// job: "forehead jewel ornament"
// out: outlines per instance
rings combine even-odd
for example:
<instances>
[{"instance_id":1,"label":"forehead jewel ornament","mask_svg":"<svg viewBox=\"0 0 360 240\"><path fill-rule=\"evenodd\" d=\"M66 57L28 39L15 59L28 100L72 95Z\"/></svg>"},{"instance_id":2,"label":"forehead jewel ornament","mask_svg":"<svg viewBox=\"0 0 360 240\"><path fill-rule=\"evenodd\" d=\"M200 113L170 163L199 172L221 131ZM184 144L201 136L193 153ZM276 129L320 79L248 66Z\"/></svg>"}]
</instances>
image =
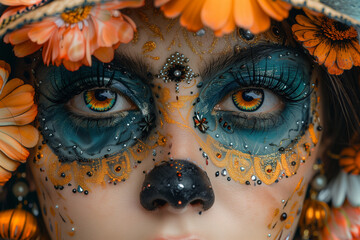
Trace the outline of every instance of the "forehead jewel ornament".
<instances>
[{"instance_id":1,"label":"forehead jewel ornament","mask_svg":"<svg viewBox=\"0 0 360 240\"><path fill-rule=\"evenodd\" d=\"M185 55L178 52L176 52L170 56L165 64L157 75L157 78L159 78L163 79L165 83L173 81L177 83L175 89L178 94L179 90L179 84L182 80L183 81L187 83L190 84L192 80L193 79L199 76L199 74L193 72L193 70L187 64L190 60L184 56Z\"/></svg>"}]
</instances>

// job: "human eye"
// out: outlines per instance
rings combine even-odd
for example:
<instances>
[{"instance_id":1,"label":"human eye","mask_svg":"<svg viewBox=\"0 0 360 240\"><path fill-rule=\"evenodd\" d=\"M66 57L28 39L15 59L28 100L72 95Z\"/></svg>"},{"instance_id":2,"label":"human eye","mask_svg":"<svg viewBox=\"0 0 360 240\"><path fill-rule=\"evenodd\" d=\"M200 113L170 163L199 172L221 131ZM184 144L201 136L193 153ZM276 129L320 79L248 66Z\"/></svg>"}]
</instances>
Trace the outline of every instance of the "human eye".
<instances>
[{"instance_id":1,"label":"human eye","mask_svg":"<svg viewBox=\"0 0 360 240\"><path fill-rule=\"evenodd\" d=\"M86 90L77 95L70 99L66 105L69 110L74 114L96 118L104 118L113 114L118 114L122 112L130 111L134 110L138 110L138 108L133 101L129 99L126 95L109 88L96 88L94 89Z\"/></svg>"},{"instance_id":2,"label":"human eye","mask_svg":"<svg viewBox=\"0 0 360 240\"><path fill-rule=\"evenodd\" d=\"M61 67L52 67L37 78L42 82L40 86L39 109L39 120L42 133L48 144L62 161L79 161L83 159L97 159L117 153L136 144L138 140L142 140L147 137L154 121L154 107L150 88L138 76L120 68L110 68L101 63L96 61L92 67L84 67L75 72L70 72Z\"/></svg>"},{"instance_id":3,"label":"human eye","mask_svg":"<svg viewBox=\"0 0 360 240\"><path fill-rule=\"evenodd\" d=\"M298 140L305 131L310 121L310 101L313 85L311 81L311 69L306 58L298 53L278 49L267 56L261 57L255 60L243 62L236 62L229 68L221 72L205 84L200 92L199 101L196 105L197 114L206 118L208 127L207 133L225 146L234 147L244 152L255 152L259 154L269 154L278 150L279 146L286 147Z\"/></svg>"},{"instance_id":4,"label":"human eye","mask_svg":"<svg viewBox=\"0 0 360 240\"><path fill-rule=\"evenodd\" d=\"M260 88L242 88L244 89L239 89L229 94L218 104L214 107L214 111L221 112L219 111L227 112L234 115L237 119L237 126L240 127L255 130L259 130L264 126L268 126L276 124L279 120L276 116L284 110L285 104L283 100L277 95L271 91L266 89Z\"/></svg>"}]
</instances>

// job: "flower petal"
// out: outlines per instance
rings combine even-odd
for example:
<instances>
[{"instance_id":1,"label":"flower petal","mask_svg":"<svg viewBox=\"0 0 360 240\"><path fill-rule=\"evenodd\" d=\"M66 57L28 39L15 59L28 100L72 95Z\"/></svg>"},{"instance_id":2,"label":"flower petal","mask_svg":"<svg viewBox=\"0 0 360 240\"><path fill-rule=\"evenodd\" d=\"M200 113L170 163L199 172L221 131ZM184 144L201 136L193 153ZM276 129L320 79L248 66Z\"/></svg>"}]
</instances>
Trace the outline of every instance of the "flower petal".
<instances>
[{"instance_id":1,"label":"flower petal","mask_svg":"<svg viewBox=\"0 0 360 240\"><path fill-rule=\"evenodd\" d=\"M227 22L221 29L214 31L215 36L220 37L225 34L228 34L232 32L235 28L236 27L233 15L233 12L231 12L229 16L229 18Z\"/></svg>"},{"instance_id":2,"label":"flower petal","mask_svg":"<svg viewBox=\"0 0 360 240\"><path fill-rule=\"evenodd\" d=\"M47 42L54 32L58 27L57 26L52 18L44 20L41 22L33 24L31 29L28 32L28 36L31 41L40 45L45 44L43 43Z\"/></svg>"},{"instance_id":3,"label":"flower petal","mask_svg":"<svg viewBox=\"0 0 360 240\"><path fill-rule=\"evenodd\" d=\"M325 40L321 42L320 43L316 48L313 55L316 59L316 60L321 66L324 63L330 51L331 45L331 44L330 40Z\"/></svg>"},{"instance_id":4,"label":"flower petal","mask_svg":"<svg viewBox=\"0 0 360 240\"><path fill-rule=\"evenodd\" d=\"M8 171L1 167L0 168L0 185L2 186L8 181L9 181L12 176L12 173Z\"/></svg>"},{"instance_id":5,"label":"flower petal","mask_svg":"<svg viewBox=\"0 0 360 240\"><path fill-rule=\"evenodd\" d=\"M79 29L78 26L77 26L67 33L68 35L72 34L73 36L71 44L68 47L67 53L68 55L68 59L71 61L76 62L82 60L85 56L85 41L84 37L82 33Z\"/></svg>"},{"instance_id":6,"label":"flower petal","mask_svg":"<svg viewBox=\"0 0 360 240\"><path fill-rule=\"evenodd\" d=\"M31 123L35 118L37 114L37 105L33 105L30 109L25 112L13 117L9 118L0 119L0 126L13 125L23 125Z\"/></svg>"},{"instance_id":7,"label":"flower petal","mask_svg":"<svg viewBox=\"0 0 360 240\"><path fill-rule=\"evenodd\" d=\"M337 53L335 49L336 48L330 48L330 51L326 59L324 64L326 68L327 67L328 68L334 65L335 63Z\"/></svg>"},{"instance_id":8,"label":"flower petal","mask_svg":"<svg viewBox=\"0 0 360 240\"><path fill-rule=\"evenodd\" d=\"M347 175L345 172L341 171L337 177L335 178L334 183L332 190L332 202L334 207L340 207L343 203L345 199L347 184Z\"/></svg>"},{"instance_id":9,"label":"flower petal","mask_svg":"<svg viewBox=\"0 0 360 240\"><path fill-rule=\"evenodd\" d=\"M7 81L8 78L11 71L11 68L9 64L4 61L0 60L0 94L4 86Z\"/></svg>"},{"instance_id":10,"label":"flower petal","mask_svg":"<svg viewBox=\"0 0 360 240\"><path fill-rule=\"evenodd\" d=\"M34 94L34 88L28 84L24 85L23 81L19 79L11 79L5 86L0 96L0 126L9 125L22 125L27 124L33 121L37 113L37 107L34 103L33 98Z\"/></svg>"},{"instance_id":11,"label":"flower petal","mask_svg":"<svg viewBox=\"0 0 360 240\"><path fill-rule=\"evenodd\" d=\"M119 23L118 24L119 41L122 43L128 43L133 39L134 35L134 31L132 27L129 23L123 21ZM114 42L111 46L115 44L117 42Z\"/></svg>"},{"instance_id":12,"label":"flower petal","mask_svg":"<svg viewBox=\"0 0 360 240\"><path fill-rule=\"evenodd\" d=\"M26 125L24 126L4 126L0 127L0 133L6 134L6 135L11 137L16 140L23 146L27 148L31 148L35 146L38 143L39 135L38 131L34 126L30 125Z\"/></svg>"},{"instance_id":13,"label":"flower petal","mask_svg":"<svg viewBox=\"0 0 360 240\"><path fill-rule=\"evenodd\" d=\"M252 4L253 17L254 17L253 23L254 23L249 29L252 33L257 34L266 30L270 27L271 23L270 18L262 9L259 5L257 1L253 1Z\"/></svg>"},{"instance_id":14,"label":"flower petal","mask_svg":"<svg viewBox=\"0 0 360 240\"><path fill-rule=\"evenodd\" d=\"M104 48L99 48L95 51L93 55L101 61L107 63L112 61L114 57L114 49L111 47L102 47Z\"/></svg>"},{"instance_id":15,"label":"flower petal","mask_svg":"<svg viewBox=\"0 0 360 240\"><path fill-rule=\"evenodd\" d=\"M248 29L254 24L254 18L252 10L252 0L245 0L243 1L235 1L234 4L234 17L236 25L243 28Z\"/></svg>"},{"instance_id":16,"label":"flower petal","mask_svg":"<svg viewBox=\"0 0 360 240\"><path fill-rule=\"evenodd\" d=\"M23 147L18 141L0 131L0 150L8 157L13 160L25 163L29 154L28 150Z\"/></svg>"},{"instance_id":17,"label":"flower petal","mask_svg":"<svg viewBox=\"0 0 360 240\"><path fill-rule=\"evenodd\" d=\"M18 57L24 57L32 54L39 50L41 47L41 45L39 45L30 41L26 41L26 42L19 44L15 45L13 50L14 50L15 55Z\"/></svg>"},{"instance_id":18,"label":"flower petal","mask_svg":"<svg viewBox=\"0 0 360 240\"><path fill-rule=\"evenodd\" d=\"M360 176L351 174L348 177L349 182L348 180L347 198L348 200L352 206L360 206Z\"/></svg>"},{"instance_id":19,"label":"flower petal","mask_svg":"<svg viewBox=\"0 0 360 240\"><path fill-rule=\"evenodd\" d=\"M201 11L201 19L204 24L205 25L215 30L222 28L228 21L229 17L229 16L232 12L233 4L233 0L222 0L221 4L220 5L218 0L206 0L203 7Z\"/></svg>"},{"instance_id":20,"label":"flower petal","mask_svg":"<svg viewBox=\"0 0 360 240\"><path fill-rule=\"evenodd\" d=\"M360 46L357 40L352 40L350 45L349 46L352 56L354 66L360 66Z\"/></svg>"},{"instance_id":21,"label":"flower petal","mask_svg":"<svg viewBox=\"0 0 360 240\"><path fill-rule=\"evenodd\" d=\"M83 64L83 62L81 61L75 62L67 60L63 60L62 63L67 70L72 71L77 71Z\"/></svg>"},{"instance_id":22,"label":"flower petal","mask_svg":"<svg viewBox=\"0 0 360 240\"><path fill-rule=\"evenodd\" d=\"M305 27L316 28L318 27L314 24L313 23L309 18L303 15L297 15L295 18L297 23L300 25L304 26Z\"/></svg>"},{"instance_id":23,"label":"flower petal","mask_svg":"<svg viewBox=\"0 0 360 240\"><path fill-rule=\"evenodd\" d=\"M351 57L351 53L345 43L343 44L338 44L334 46L337 52L337 64L340 69L342 69L347 70L352 68L353 64L352 58Z\"/></svg>"},{"instance_id":24,"label":"flower petal","mask_svg":"<svg viewBox=\"0 0 360 240\"><path fill-rule=\"evenodd\" d=\"M161 9L164 13L165 16L169 18L174 18L180 15L180 13L182 13L186 7L190 7L187 5L192 1L190 0L171 0L171 1L161 7ZM199 0L202 1L204 0Z\"/></svg>"},{"instance_id":25,"label":"flower petal","mask_svg":"<svg viewBox=\"0 0 360 240\"><path fill-rule=\"evenodd\" d=\"M264 12L272 18L278 21L282 21L283 19L287 18L289 14L289 10L285 8L283 8L283 6L279 4L282 1L266 0L257 0ZM289 3L290 7L292 6Z\"/></svg>"},{"instance_id":26,"label":"flower petal","mask_svg":"<svg viewBox=\"0 0 360 240\"><path fill-rule=\"evenodd\" d=\"M21 79L15 78L8 81L8 83L4 86L3 90L0 95L0 100L11 93L13 90L24 84L24 83Z\"/></svg>"},{"instance_id":27,"label":"flower petal","mask_svg":"<svg viewBox=\"0 0 360 240\"><path fill-rule=\"evenodd\" d=\"M15 171L20 164L20 162L14 161L10 159L4 154L0 151L0 166L6 170L10 172L11 172Z\"/></svg>"},{"instance_id":28,"label":"flower petal","mask_svg":"<svg viewBox=\"0 0 360 240\"><path fill-rule=\"evenodd\" d=\"M4 5L13 6L25 5L28 6L36 4L41 2L43 0L0 0L0 3Z\"/></svg>"},{"instance_id":29,"label":"flower petal","mask_svg":"<svg viewBox=\"0 0 360 240\"><path fill-rule=\"evenodd\" d=\"M318 45L319 45L322 40L318 38L314 39L312 39L305 41L302 43L304 47L314 47Z\"/></svg>"},{"instance_id":30,"label":"flower petal","mask_svg":"<svg viewBox=\"0 0 360 240\"><path fill-rule=\"evenodd\" d=\"M306 39L305 39L304 35L309 31L313 31L308 29L303 29L301 26L301 25L296 24L294 25L293 26L292 30L297 40L301 42L308 40ZM300 26L301 27L301 30L294 30L296 26Z\"/></svg>"},{"instance_id":31,"label":"flower petal","mask_svg":"<svg viewBox=\"0 0 360 240\"><path fill-rule=\"evenodd\" d=\"M344 71L344 70L339 68L336 63L330 67L326 68L328 69L328 73L332 75L341 75Z\"/></svg>"},{"instance_id":32,"label":"flower petal","mask_svg":"<svg viewBox=\"0 0 360 240\"><path fill-rule=\"evenodd\" d=\"M24 28L18 30L8 34L7 33L8 37L6 42L14 45L23 43L29 40L28 33L31 29L31 28L24 27Z\"/></svg>"},{"instance_id":33,"label":"flower petal","mask_svg":"<svg viewBox=\"0 0 360 240\"><path fill-rule=\"evenodd\" d=\"M194 31L195 32L199 30L203 27L203 24L201 18L201 11L205 0L199 0L195 1L191 1L187 7L184 10L180 19L180 24L185 27L190 31Z\"/></svg>"}]
</instances>

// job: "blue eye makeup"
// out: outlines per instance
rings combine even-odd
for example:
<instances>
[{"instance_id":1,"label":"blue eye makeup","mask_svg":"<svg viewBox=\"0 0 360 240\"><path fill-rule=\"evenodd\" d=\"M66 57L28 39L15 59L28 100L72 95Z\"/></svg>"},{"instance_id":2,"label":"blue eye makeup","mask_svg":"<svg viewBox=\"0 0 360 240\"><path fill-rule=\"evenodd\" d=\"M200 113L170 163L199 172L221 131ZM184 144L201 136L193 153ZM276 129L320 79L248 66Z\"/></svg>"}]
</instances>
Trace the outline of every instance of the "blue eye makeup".
<instances>
[{"instance_id":1,"label":"blue eye makeup","mask_svg":"<svg viewBox=\"0 0 360 240\"><path fill-rule=\"evenodd\" d=\"M293 50L280 47L275 47L265 54L257 53L250 58L244 58L230 63L227 68L220 71L214 76L206 78L200 92L198 103L195 106L197 114L202 115L207 119L209 128L206 132L226 147L234 148L245 153L261 155L271 154L281 149L296 143L305 132L311 119L310 108L310 97L312 89L311 76L311 67L306 56Z\"/></svg>"},{"instance_id":2,"label":"blue eye makeup","mask_svg":"<svg viewBox=\"0 0 360 240\"><path fill-rule=\"evenodd\" d=\"M83 67L75 72L70 72L62 67L52 67L45 71L41 71L43 75L37 77L41 80L39 103L39 120L43 136L51 148L59 157L61 161L83 161L87 159L96 159L116 154L146 138L154 122L154 108L151 90L143 79L123 68L115 67L95 61L92 67ZM148 128L143 128L145 123Z\"/></svg>"}]
</instances>

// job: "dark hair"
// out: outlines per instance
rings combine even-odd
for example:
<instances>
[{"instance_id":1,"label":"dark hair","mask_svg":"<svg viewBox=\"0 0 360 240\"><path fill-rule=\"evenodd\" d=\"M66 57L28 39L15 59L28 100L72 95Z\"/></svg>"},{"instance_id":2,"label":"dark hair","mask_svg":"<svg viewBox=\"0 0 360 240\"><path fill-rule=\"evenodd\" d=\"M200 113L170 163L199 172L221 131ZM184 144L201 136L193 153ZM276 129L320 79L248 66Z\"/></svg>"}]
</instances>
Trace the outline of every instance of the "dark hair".
<instances>
[{"instance_id":1,"label":"dark hair","mask_svg":"<svg viewBox=\"0 0 360 240\"><path fill-rule=\"evenodd\" d=\"M343 148L359 142L360 130L360 93L359 80L360 72L358 67L355 67L349 71L345 71L341 76L334 76L327 74L324 68L321 81L321 102L324 116L322 120L323 127L322 144L325 144L327 149L322 158L325 165L325 171L329 180L339 172L338 156Z\"/></svg>"}]
</instances>

